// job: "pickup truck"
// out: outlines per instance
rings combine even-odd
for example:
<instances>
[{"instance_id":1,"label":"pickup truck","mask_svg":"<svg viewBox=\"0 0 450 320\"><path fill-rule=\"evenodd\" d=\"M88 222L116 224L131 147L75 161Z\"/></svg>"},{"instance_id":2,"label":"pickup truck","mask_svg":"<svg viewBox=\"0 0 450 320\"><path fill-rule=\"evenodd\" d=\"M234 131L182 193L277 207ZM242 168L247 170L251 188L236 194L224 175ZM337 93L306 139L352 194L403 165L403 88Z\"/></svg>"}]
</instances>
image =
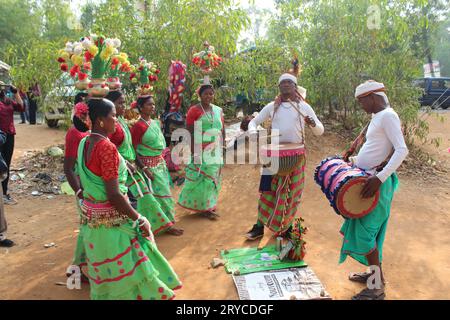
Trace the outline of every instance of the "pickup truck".
<instances>
[{"instance_id":1,"label":"pickup truck","mask_svg":"<svg viewBox=\"0 0 450 320\"><path fill-rule=\"evenodd\" d=\"M423 89L423 93L419 100L420 104L423 106L430 106L434 109L440 107L446 110L450 105L450 77L442 77L438 78L424 78L418 79L414 81L414 85Z\"/></svg>"}]
</instances>

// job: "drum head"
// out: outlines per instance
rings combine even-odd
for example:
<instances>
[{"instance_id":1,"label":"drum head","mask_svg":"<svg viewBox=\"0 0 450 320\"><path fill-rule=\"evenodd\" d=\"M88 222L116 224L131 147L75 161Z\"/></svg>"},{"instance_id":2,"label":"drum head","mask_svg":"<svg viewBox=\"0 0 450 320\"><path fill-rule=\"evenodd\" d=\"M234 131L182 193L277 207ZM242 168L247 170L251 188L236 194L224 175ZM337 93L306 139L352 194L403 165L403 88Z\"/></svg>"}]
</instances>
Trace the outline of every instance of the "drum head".
<instances>
[{"instance_id":1,"label":"drum head","mask_svg":"<svg viewBox=\"0 0 450 320\"><path fill-rule=\"evenodd\" d=\"M359 218L363 217L368 214L375 209L378 203L379 197L379 190L372 198L362 198L360 194L365 183L366 179L365 177L356 177L358 178L351 179L340 188L335 199L336 203L336 207L340 214L345 217L350 219Z\"/></svg>"}]
</instances>

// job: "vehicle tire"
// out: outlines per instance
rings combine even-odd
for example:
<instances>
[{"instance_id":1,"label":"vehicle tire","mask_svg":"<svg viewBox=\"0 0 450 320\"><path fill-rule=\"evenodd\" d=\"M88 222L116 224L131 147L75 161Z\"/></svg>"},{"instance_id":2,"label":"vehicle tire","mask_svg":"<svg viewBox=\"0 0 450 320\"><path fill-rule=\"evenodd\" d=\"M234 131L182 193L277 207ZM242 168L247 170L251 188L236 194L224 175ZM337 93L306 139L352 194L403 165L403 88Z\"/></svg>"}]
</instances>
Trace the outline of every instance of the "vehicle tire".
<instances>
[{"instance_id":1,"label":"vehicle tire","mask_svg":"<svg viewBox=\"0 0 450 320\"><path fill-rule=\"evenodd\" d=\"M52 128L56 128L58 124L58 120L56 119L50 119L52 120L46 119L46 124L47 122L48 127Z\"/></svg>"}]
</instances>

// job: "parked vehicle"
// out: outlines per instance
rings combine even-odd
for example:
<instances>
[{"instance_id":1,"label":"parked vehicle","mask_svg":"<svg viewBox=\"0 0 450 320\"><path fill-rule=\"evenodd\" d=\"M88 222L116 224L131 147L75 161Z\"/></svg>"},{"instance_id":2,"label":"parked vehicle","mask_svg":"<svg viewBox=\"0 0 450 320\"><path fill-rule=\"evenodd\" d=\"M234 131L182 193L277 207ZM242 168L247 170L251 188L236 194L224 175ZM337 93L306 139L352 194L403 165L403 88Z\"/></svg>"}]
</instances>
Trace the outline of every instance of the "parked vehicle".
<instances>
[{"instance_id":1,"label":"parked vehicle","mask_svg":"<svg viewBox=\"0 0 450 320\"><path fill-rule=\"evenodd\" d=\"M55 85L54 89L50 91L47 95L44 100L45 110L45 120L48 126L52 128L57 127L59 120L66 120L69 115L71 110L73 106L73 102L74 98L78 91L75 87L73 79L67 76L63 75L58 81L59 83Z\"/></svg>"},{"instance_id":2,"label":"parked vehicle","mask_svg":"<svg viewBox=\"0 0 450 320\"><path fill-rule=\"evenodd\" d=\"M420 104L423 106L431 106L432 108L436 108L440 107L444 109L450 107L450 77L441 77L439 78L424 78L418 79L414 81L414 85L423 89L423 95L419 99Z\"/></svg>"}]
</instances>

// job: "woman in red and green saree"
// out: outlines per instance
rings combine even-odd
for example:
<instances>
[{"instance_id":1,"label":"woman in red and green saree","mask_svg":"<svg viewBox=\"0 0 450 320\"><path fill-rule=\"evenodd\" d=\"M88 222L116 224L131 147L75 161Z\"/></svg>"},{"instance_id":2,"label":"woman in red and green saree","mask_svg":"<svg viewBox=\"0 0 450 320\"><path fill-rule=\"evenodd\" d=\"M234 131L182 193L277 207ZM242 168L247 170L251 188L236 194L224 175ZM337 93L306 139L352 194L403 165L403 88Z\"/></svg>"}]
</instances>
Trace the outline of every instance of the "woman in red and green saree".
<instances>
[{"instance_id":1,"label":"woman in red and green saree","mask_svg":"<svg viewBox=\"0 0 450 320\"><path fill-rule=\"evenodd\" d=\"M224 121L222 109L212 103L215 93L213 88L210 84L205 84L200 87L198 91L200 98L200 103L191 107L188 111L186 118L186 125L191 134L191 151L193 155L193 160L186 168L186 179L185 184L179 197L178 204L184 208L194 211L210 219L215 219L219 216L216 212L218 197L221 187L221 169L223 165L223 155L222 148L224 136ZM198 153L195 149L199 149Z\"/></svg>"},{"instance_id":2,"label":"woman in red and green saree","mask_svg":"<svg viewBox=\"0 0 450 320\"><path fill-rule=\"evenodd\" d=\"M166 216L152 193L147 181L141 173L137 171L133 164L136 159L136 154L133 146L131 133L124 117L125 108L124 107L125 100L122 91L110 91L106 98L114 103L118 120L116 124L116 131L108 137L116 146L119 152L126 161L128 169L127 187L129 188L129 196L136 199L137 204L136 208L138 212L146 217L152 225L152 232L156 235L164 232L173 233L172 229L174 222L171 218Z\"/></svg>"},{"instance_id":3,"label":"woman in red and green saree","mask_svg":"<svg viewBox=\"0 0 450 320\"><path fill-rule=\"evenodd\" d=\"M136 153L136 163L144 177L144 181L150 180L149 185L154 196L162 211L158 215L161 226L167 233L178 236L182 235L185 230L174 227L175 219L174 201L172 197L170 186L170 177L169 172L162 154L166 146L165 140L161 129L161 125L160 121L155 119L156 112L154 100L150 94L146 96L142 96L137 99L136 107L140 114L140 118L131 129L132 140Z\"/></svg>"},{"instance_id":4,"label":"woman in red and green saree","mask_svg":"<svg viewBox=\"0 0 450 320\"><path fill-rule=\"evenodd\" d=\"M93 125L91 134L80 142L77 160L77 168L83 189L82 214L83 243L85 248L91 299L101 300L156 299L174 299L174 294L173 290L181 288L180 281L166 259L160 253L154 242L150 224L147 219L132 208L126 196L127 188L125 184L127 179L127 170L125 160L117 151L116 146L106 137L115 131L116 118L114 105L106 99L92 99L88 102L89 108L89 115Z\"/></svg>"}]
</instances>

